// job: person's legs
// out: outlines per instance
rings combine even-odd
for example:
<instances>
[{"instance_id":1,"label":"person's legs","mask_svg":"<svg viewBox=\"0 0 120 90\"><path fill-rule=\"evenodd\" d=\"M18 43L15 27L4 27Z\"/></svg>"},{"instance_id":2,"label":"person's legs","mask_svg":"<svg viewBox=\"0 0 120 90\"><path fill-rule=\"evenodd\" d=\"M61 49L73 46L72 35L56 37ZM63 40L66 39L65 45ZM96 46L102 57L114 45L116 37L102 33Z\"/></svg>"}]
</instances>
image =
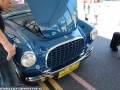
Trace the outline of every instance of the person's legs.
<instances>
[{"instance_id":1,"label":"person's legs","mask_svg":"<svg viewBox=\"0 0 120 90\"><path fill-rule=\"evenodd\" d=\"M98 26L98 15L96 15L96 23Z\"/></svg>"},{"instance_id":2,"label":"person's legs","mask_svg":"<svg viewBox=\"0 0 120 90\"><path fill-rule=\"evenodd\" d=\"M119 32L115 32L113 35L112 39L110 43L110 46L112 50L117 51L118 50L117 46L119 45L120 35L120 33Z\"/></svg>"},{"instance_id":3,"label":"person's legs","mask_svg":"<svg viewBox=\"0 0 120 90\"><path fill-rule=\"evenodd\" d=\"M98 15L94 15L95 19L95 22L97 26L98 24Z\"/></svg>"},{"instance_id":4,"label":"person's legs","mask_svg":"<svg viewBox=\"0 0 120 90\"><path fill-rule=\"evenodd\" d=\"M7 53L4 49L2 45L0 43L0 72L1 82L1 86L17 86L19 82L18 83L18 79L14 70L14 68L12 60L8 61L7 58Z\"/></svg>"},{"instance_id":5,"label":"person's legs","mask_svg":"<svg viewBox=\"0 0 120 90\"><path fill-rule=\"evenodd\" d=\"M85 14L85 21L89 22L88 21L88 14Z\"/></svg>"}]
</instances>

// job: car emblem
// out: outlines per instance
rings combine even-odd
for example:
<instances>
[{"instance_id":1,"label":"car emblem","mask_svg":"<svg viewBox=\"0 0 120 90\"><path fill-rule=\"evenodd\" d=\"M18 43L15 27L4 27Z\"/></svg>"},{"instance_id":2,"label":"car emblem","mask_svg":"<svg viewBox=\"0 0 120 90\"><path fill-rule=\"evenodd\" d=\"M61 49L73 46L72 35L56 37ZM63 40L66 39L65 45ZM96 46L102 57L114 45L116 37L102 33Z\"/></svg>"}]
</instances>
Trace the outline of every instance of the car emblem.
<instances>
[{"instance_id":1,"label":"car emblem","mask_svg":"<svg viewBox=\"0 0 120 90\"><path fill-rule=\"evenodd\" d=\"M65 34L64 38L68 38Z\"/></svg>"}]
</instances>

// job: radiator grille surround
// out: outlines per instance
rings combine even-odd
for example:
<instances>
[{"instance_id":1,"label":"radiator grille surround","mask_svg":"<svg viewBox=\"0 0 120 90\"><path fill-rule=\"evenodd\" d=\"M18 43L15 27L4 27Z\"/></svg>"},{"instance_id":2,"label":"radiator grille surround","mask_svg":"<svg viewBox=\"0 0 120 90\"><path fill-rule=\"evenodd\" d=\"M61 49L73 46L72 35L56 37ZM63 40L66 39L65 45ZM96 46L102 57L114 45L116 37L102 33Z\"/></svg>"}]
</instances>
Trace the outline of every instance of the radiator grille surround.
<instances>
[{"instance_id":1,"label":"radiator grille surround","mask_svg":"<svg viewBox=\"0 0 120 90\"><path fill-rule=\"evenodd\" d=\"M82 52L84 47L84 39L82 37L78 37L80 38L77 38L70 40L67 41L59 44L51 48L46 55L46 67L49 68L53 68L54 67L55 68L56 67L67 63L79 56Z\"/></svg>"}]
</instances>

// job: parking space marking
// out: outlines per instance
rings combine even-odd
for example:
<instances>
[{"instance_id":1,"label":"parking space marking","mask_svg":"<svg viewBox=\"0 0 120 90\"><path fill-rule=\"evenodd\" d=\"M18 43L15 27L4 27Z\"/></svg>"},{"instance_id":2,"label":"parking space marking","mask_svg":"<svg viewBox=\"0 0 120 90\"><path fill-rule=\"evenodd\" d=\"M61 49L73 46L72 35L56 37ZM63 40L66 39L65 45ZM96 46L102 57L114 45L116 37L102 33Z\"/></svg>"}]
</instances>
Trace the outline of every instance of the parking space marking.
<instances>
[{"instance_id":1,"label":"parking space marking","mask_svg":"<svg viewBox=\"0 0 120 90\"><path fill-rule=\"evenodd\" d=\"M50 90L44 82L40 82L39 84L42 88L42 90Z\"/></svg>"},{"instance_id":2,"label":"parking space marking","mask_svg":"<svg viewBox=\"0 0 120 90\"><path fill-rule=\"evenodd\" d=\"M72 71L69 75L72 77L82 85L88 90L97 90L93 87L88 83L80 77L74 73Z\"/></svg>"},{"instance_id":3,"label":"parking space marking","mask_svg":"<svg viewBox=\"0 0 120 90\"><path fill-rule=\"evenodd\" d=\"M52 78L48 80L55 89L56 90L63 90L57 82Z\"/></svg>"}]
</instances>

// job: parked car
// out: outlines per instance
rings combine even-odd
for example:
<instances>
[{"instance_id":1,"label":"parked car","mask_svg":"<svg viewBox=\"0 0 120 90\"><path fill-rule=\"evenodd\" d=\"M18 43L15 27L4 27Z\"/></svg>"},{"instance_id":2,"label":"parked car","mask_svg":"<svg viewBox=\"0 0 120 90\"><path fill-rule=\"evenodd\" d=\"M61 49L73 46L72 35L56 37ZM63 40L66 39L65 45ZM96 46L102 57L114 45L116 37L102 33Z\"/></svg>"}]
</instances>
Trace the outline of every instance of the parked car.
<instances>
[{"instance_id":1,"label":"parked car","mask_svg":"<svg viewBox=\"0 0 120 90\"><path fill-rule=\"evenodd\" d=\"M26 10L13 13L11 13L3 15L5 22L6 27L5 34L8 39L16 48L16 53L13 58L14 63L17 74L21 79L31 83L36 83L44 81L55 76L59 76L57 77L60 78L76 69L80 65L80 61L85 59L90 56L91 52L92 52L93 48L91 44L96 38L98 34L98 31L91 25L85 21L78 18L77 11L77 4L76 0L26 0L30 9L31 10Z\"/></svg>"}]
</instances>

